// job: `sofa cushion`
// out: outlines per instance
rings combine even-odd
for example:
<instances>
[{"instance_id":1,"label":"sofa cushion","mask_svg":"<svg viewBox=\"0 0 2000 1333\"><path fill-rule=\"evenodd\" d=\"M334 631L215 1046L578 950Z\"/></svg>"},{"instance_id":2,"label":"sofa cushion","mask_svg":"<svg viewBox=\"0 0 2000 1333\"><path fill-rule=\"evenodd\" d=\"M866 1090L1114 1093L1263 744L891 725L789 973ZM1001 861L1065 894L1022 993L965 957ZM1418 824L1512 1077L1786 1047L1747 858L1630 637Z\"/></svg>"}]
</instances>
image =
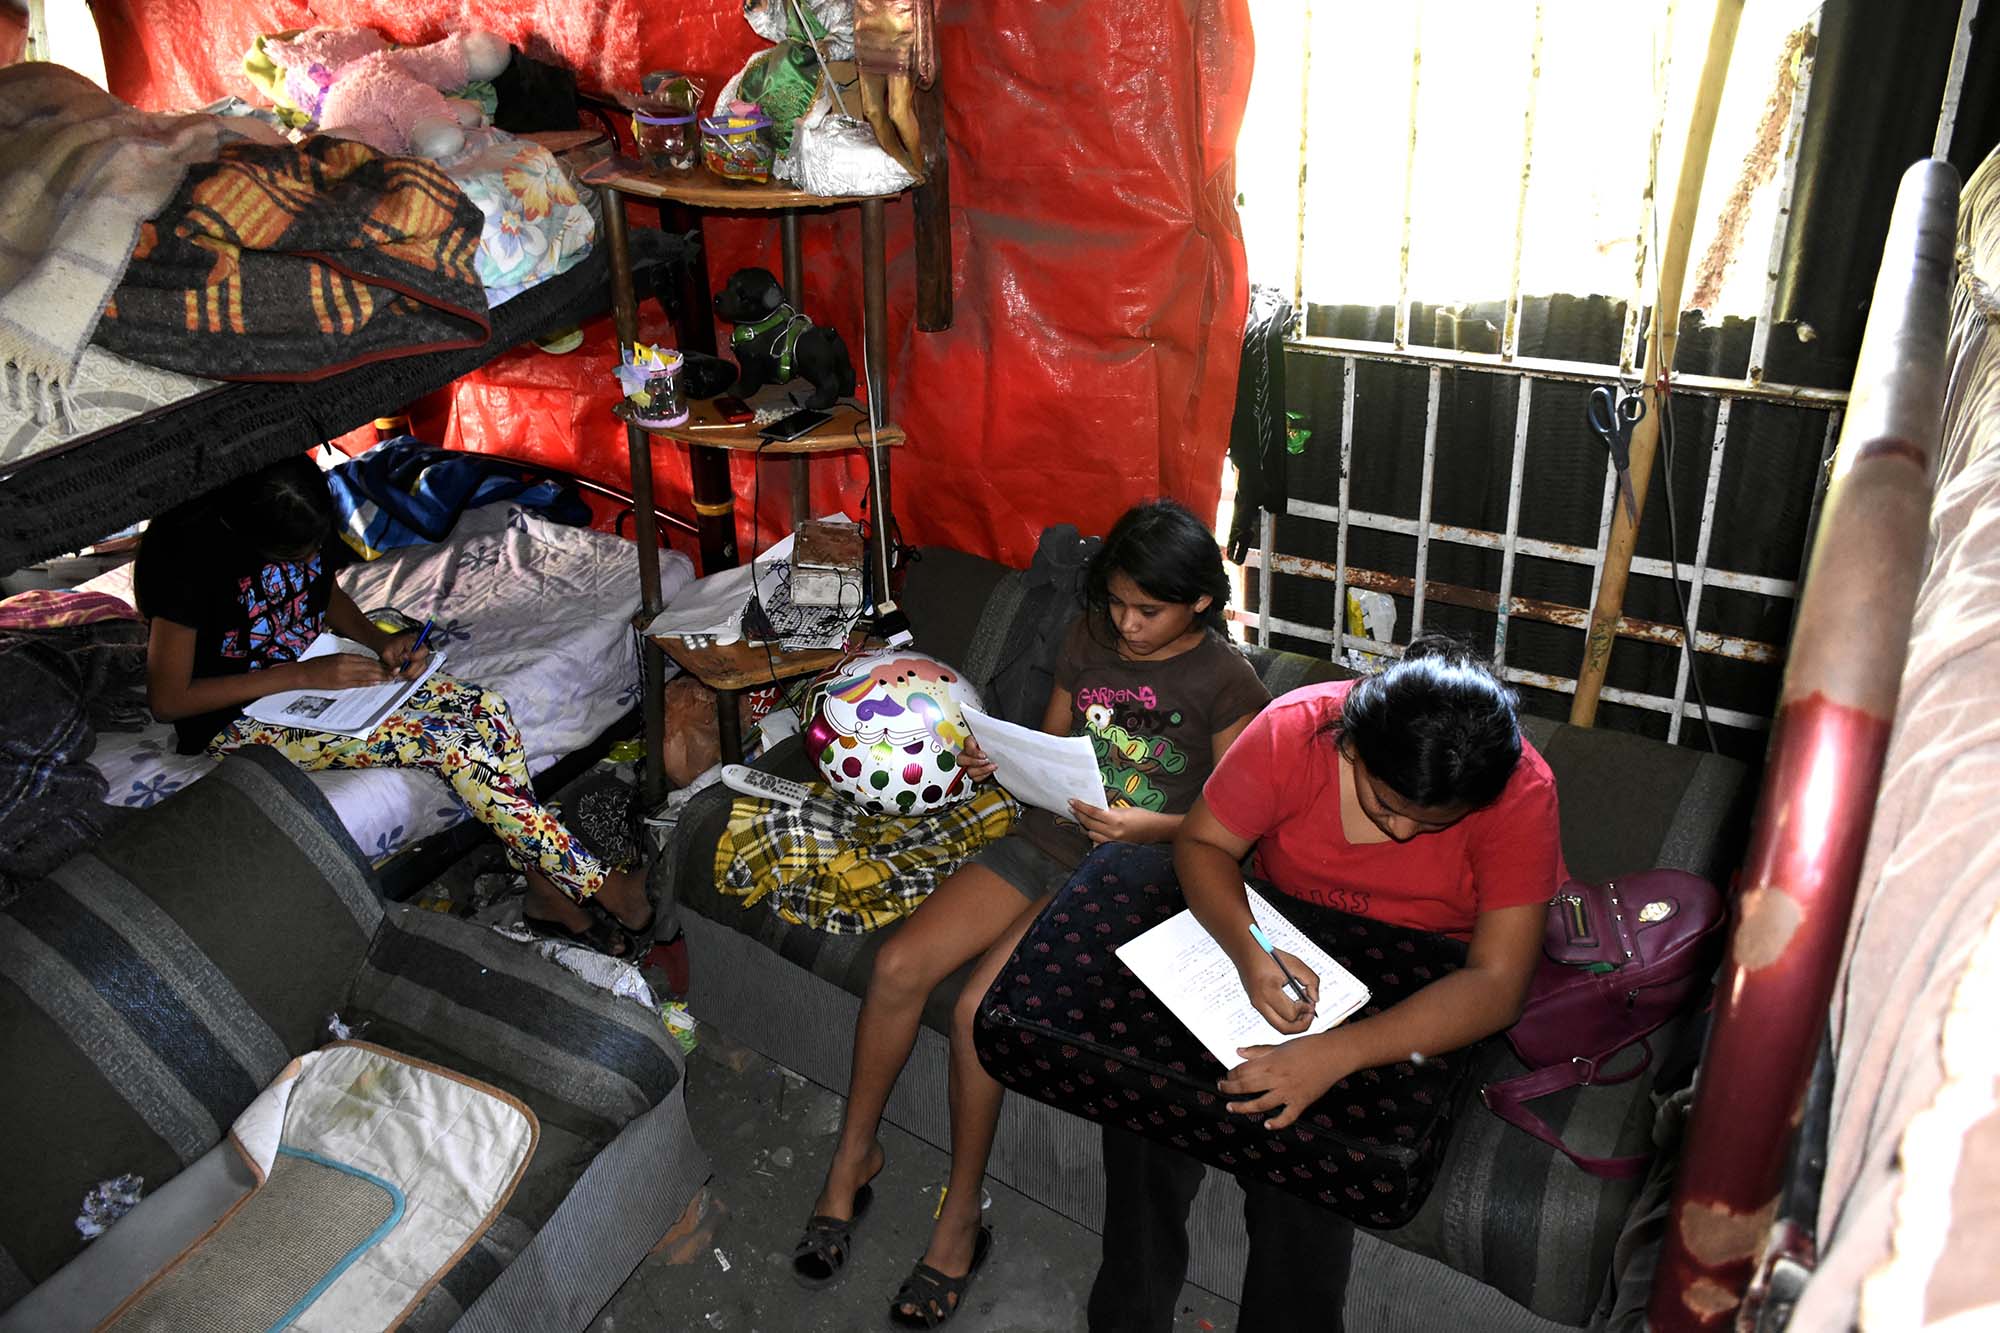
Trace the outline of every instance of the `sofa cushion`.
<instances>
[{"instance_id":1,"label":"sofa cushion","mask_svg":"<svg viewBox=\"0 0 2000 1333\"><path fill-rule=\"evenodd\" d=\"M912 555L897 602L909 619L916 637L915 648L957 665L964 666L992 599L1003 582L1017 582L1020 574L998 563L942 547L924 547Z\"/></svg>"},{"instance_id":2,"label":"sofa cushion","mask_svg":"<svg viewBox=\"0 0 2000 1333\"><path fill-rule=\"evenodd\" d=\"M1243 650L1258 672L1260 678L1273 698L1308 685L1357 678L1358 673L1330 660L1249 644Z\"/></svg>"},{"instance_id":3,"label":"sofa cushion","mask_svg":"<svg viewBox=\"0 0 2000 1333\"><path fill-rule=\"evenodd\" d=\"M684 1074L681 1050L655 1014L563 971L517 943L465 920L409 906L390 907L340 1013L356 1036L480 1081L520 1099L541 1123L540 1140L501 1217L445 1275L409 1327L425 1329L470 1306L550 1219L594 1159L630 1122L670 1098Z\"/></svg>"},{"instance_id":4,"label":"sofa cushion","mask_svg":"<svg viewBox=\"0 0 2000 1333\"><path fill-rule=\"evenodd\" d=\"M1096 539L1080 540L1074 528L1062 524L1044 531L1034 564L1022 572L944 548L924 548L902 591L920 649L958 667L979 690L988 712L1023 725L1038 725L1052 684L1053 657L1065 630L1081 608L1087 557Z\"/></svg>"},{"instance_id":5,"label":"sofa cushion","mask_svg":"<svg viewBox=\"0 0 2000 1333\"><path fill-rule=\"evenodd\" d=\"M74 1222L85 1193L104 1180L132 1173L153 1189L213 1148L239 1113L294 1055L315 1047L382 913L362 856L306 777L275 754L255 749L231 757L199 781L123 823L111 838L27 890L0 915L0 1038L13 1074L0 1089L0 1132L14 1148L0 1233L0 1272L11 1268L33 1285L59 1269L83 1244Z\"/></svg>"},{"instance_id":6,"label":"sofa cushion","mask_svg":"<svg viewBox=\"0 0 2000 1333\"><path fill-rule=\"evenodd\" d=\"M1557 783L1563 852L1571 875L1597 882L1652 867L1677 867L1719 883L1737 861L1748 812L1741 800L1745 771L1738 761L1682 746L1670 746L1630 733L1553 723L1545 718L1524 717L1523 730L1549 764Z\"/></svg>"},{"instance_id":7,"label":"sofa cushion","mask_svg":"<svg viewBox=\"0 0 2000 1333\"><path fill-rule=\"evenodd\" d=\"M1620 1180L1591 1175L1543 1143L1494 1116L1475 1100L1458 1119L1434 1188L1415 1218L1401 1228L1379 1234L1399 1247L1432 1257L1501 1291L1527 1309L1566 1324L1587 1324L1605 1294L1606 1276L1626 1218L1645 1179L1643 1175ZM1653 1148L1655 1078L1674 1063L1656 1059L1645 1072L1624 1082L1570 1090L1535 1101L1532 1109L1579 1151L1601 1158L1645 1153ZM1504 1041L1494 1039L1481 1046L1470 1081L1477 1087L1527 1072ZM1656 1051L1671 1048L1686 1025L1678 1021L1652 1036ZM1620 1070L1639 1058L1629 1052L1620 1058Z\"/></svg>"},{"instance_id":8,"label":"sofa cushion","mask_svg":"<svg viewBox=\"0 0 2000 1333\"><path fill-rule=\"evenodd\" d=\"M715 850L728 820L734 793L718 785L696 796L682 815L670 852L676 902L754 939L772 953L858 996L865 995L876 953L903 923L897 922L864 935L835 935L785 921L764 900L746 907L741 896L719 892L713 877ZM756 766L802 782L816 775L798 740L789 739L760 759ZM970 969L969 965L936 988L925 1008L925 1022L941 1032L948 1032L951 1004ZM699 957L691 965L701 967Z\"/></svg>"}]
</instances>

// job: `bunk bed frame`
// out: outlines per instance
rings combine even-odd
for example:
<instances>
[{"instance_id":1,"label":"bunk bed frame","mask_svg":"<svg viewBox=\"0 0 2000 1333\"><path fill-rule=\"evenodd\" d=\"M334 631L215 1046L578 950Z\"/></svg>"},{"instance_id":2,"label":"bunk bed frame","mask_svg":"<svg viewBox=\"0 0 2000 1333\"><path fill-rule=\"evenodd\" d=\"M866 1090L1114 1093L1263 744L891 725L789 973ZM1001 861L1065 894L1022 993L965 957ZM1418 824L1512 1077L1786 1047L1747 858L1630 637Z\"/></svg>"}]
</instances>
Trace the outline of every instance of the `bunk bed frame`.
<instances>
[{"instance_id":1,"label":"bunk bed frame","mask_svg":"<svg viewBox=\"0 0 2000 1333\"><path fill-rule=\"evenodd\" d=\"M68 442L0 471L0 572L77 549L277 461L362 426L452 382L520 344L580 324L609 307L609 266L601 243L584 261L493 309L490 339L477 348L423 354L373 363L311 383L231 382Z\"/></svg>"}]
</instances>

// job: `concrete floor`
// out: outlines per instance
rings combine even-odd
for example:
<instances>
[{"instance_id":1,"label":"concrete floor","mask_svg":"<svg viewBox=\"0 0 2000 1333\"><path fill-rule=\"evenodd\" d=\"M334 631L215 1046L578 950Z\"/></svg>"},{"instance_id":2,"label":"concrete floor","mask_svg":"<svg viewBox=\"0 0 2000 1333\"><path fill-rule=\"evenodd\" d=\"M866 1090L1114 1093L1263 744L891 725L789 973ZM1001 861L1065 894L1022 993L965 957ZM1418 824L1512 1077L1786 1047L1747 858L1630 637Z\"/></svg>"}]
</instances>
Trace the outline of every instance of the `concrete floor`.
<instances>
[{"instance_id":1,"label":"concrete floor","mask_svg":"<svg viewBox=\"0 0 2000 1333\"><path fill-rule=\"evenodd\" d=\"M949 1169L946 1154L890 1125L883 1126L888 1163L875 1184L875 1200L856 1234L853 1257L834 1286L806 1291L792 1277L789 1254L816 1197L841 1114L843 1097L773 1063L704 1022L687 1071L687 1101L694 1129L716 1168L698 1209L636 1271L592 1326L593 1333L725 1329L739 1333L829 1333L890 1328L888 1302L925 1247L937 1192ZM949 1327L962 1333L1060 1333L1084 1328L1082 1311L1098 1258L1098 1235L996 1182L989 1182L988 1220L995 1232L994 1248ZM1184 1290L1175 1333L1231 1329L1236 1306L1191 1285Z\"/></svg>"},{"instance_id":2,"label":"concrete floor","mask_svg":"<svg viewBox=\"0 0 2000 1333\"><path fill-rule=\"evenodd\" d=\"M808 1292L793 1280L789 1255L816 1198L845 1098L741 1045L699 1013L698 1043L687 1064L686 1098L694 1132L711 1157L715 1173L689 1215L636 1270L592 1325L592 1333L831 1333L896 1328L887 1315L890 1300L926 1247L938 1190L949 1172L946 1153L890 1124L881 1131L888 1160L842 1276L830 1287ZM1100 1252L1098 1234L994 1181L988 1181L988 1223L996 1231L992 1252L948 1327L959 1333L1084 1333L1083 1311ZM482 874L506 874L506 859L497 844L483 844L445 872L419 899L428 905L485 920L506 919L518 911L518 890L491 902ZM1179 1302L1174 1333L1210 1333L1235 1327L1236 1305L1190 1284ZM649 964L642 972L663 1000L674 990L667 972Z\"/></svg>"}]
</instances>

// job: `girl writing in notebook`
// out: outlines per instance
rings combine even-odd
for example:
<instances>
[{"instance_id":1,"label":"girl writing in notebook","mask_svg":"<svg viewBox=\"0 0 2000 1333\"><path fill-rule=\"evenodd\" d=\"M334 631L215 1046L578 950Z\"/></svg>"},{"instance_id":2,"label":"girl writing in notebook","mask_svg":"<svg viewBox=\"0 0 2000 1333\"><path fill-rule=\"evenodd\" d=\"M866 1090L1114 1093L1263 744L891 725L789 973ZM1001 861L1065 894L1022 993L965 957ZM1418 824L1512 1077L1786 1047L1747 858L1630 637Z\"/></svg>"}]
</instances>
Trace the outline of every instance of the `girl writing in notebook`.
<instances>
[{"instance_id":1,"label":"girl writing in notebook","mask_svg":"<svg viewBox=\"0 0 2000 1333\"><path fill-rule=\"evenodd\" d=\"M1460 1049L1515 1023L1540 954L1547 902L1564 879L1553 778L1547 765L1520 735L1511 691L1459 643L1428 636L1412 643L1401 660L1370 678L1303 687L1280 698L1254 720L1219 763L1174 839L1174 868L1189 908L1232 959L1252 1004L1282 1034L1307 1030L1319 981L1296 957L1273 958L1254 939L1240 862L1254 848L1258 874L1284 894L1355 915L1469 942L1466 964L1376 1015L1275 1046L1251 1047L1219 1086L1229 1112L1260 1116L1266 1129L1286 1128L1337 1083L1358 1070ZM1184 1225L1205 1167L1171 1148L1107 1127L1104 1257L1088 1303L1091 1333L1163 1333L1171 1328L1189 1254ZM1339 1330L1352 1237L1352 1227L1336 1214L1257 1179L1243 1178L1250 1245L1240 1326L1275 1333ZM1301 1002L1287 983L1287 969L1308 992Z\"/></svg>"},{"instance_id":2,"label":"girl writing in notebook","mask_svg":"<svg viewBox=\"0 0 2000 1333\"><path fill-rule=\"evenodd\" d=\"M842 1130L822 1191L794 1255L795 1272L810 1286L831 1281L845 1263L885 1154L876 1136L885 1101L915 1042L924 1003L936 986L970 960L980 959L955 1008L950 1069L953 1161L950 1179L928 1249L890 1306L893 1320L905 1326L934 1329L954 1316L992 1238L981 1222L981 1183L1001 1104L1003 1090L980 1066L971 1045L971 1020L982 994L1038 911L1096 843L1170 841L1210 770L1268 697L1252 666L1228 640L1223 615L1229 587L1214 536L1190 512L1165 500L1135 507L1117 522L1090 566L1086 610L1070 628L1059 652L1040 729L1054 735L1091 737L1108 798L1102 806L1073 806L1074 823L1031 809L1010 834L981 851L937 888L880 948L856 1031L851 1083ZM990 776L993 766L970 744L961 760L976 779Z\"/></svg>"},{"instance_id":3,"label":"girl writing in notebook","mask_svg":"<svg viewBox=\"0 0 2000 1333\"><path fill-rule=\"evenodd\" d=\"M444 778L470 813L502 839L529 882L529 927L619 956L636 956L653 922L642 874L603 865L534 796L521 737L501 697L470 684L435 673L364 739L271 725L241 716L242 706L270 694L299 689L333 692L418 674L427 652L414 631L393 634L374 625L337 584L322 550L333 531L335 508L324 476L309 458L299 455L154 520L142 539L133 576L140 611L149 618L148 695L154 714L175 724L180 753L222 755L245 745L270 745L304 770L391 767L423 769ZM297 660L323 631L357 641L376 656L342 653Z\"/></svg>"}]
</instances>

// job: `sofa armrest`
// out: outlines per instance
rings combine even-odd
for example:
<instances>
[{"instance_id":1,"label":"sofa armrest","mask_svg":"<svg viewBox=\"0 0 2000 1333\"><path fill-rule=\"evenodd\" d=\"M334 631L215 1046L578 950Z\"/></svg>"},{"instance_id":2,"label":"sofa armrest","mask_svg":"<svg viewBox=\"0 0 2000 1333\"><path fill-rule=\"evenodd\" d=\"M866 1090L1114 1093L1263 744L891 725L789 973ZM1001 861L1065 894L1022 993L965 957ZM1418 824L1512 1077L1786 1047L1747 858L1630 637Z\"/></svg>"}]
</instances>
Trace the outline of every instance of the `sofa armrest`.
<instances>
[{"instance_id":1,"label":"sofa armrest","mask_svg":"<svg viewBox=\"0 0 2000 1333\"><path fill-rule=\"evenodd\" d=\"M623 1124L668 1098L683 1077L684 1055L655 1012L585 981L541 957L536 951L468 921L408 906L390 908L352 985L341 1016L351 1024L370 1024L356 1035L484 1079L523 1099L542 1116L552 1106L573 1123L593 1122L592 1136L608 1141Z\"/></svg>"}]
</instances>

